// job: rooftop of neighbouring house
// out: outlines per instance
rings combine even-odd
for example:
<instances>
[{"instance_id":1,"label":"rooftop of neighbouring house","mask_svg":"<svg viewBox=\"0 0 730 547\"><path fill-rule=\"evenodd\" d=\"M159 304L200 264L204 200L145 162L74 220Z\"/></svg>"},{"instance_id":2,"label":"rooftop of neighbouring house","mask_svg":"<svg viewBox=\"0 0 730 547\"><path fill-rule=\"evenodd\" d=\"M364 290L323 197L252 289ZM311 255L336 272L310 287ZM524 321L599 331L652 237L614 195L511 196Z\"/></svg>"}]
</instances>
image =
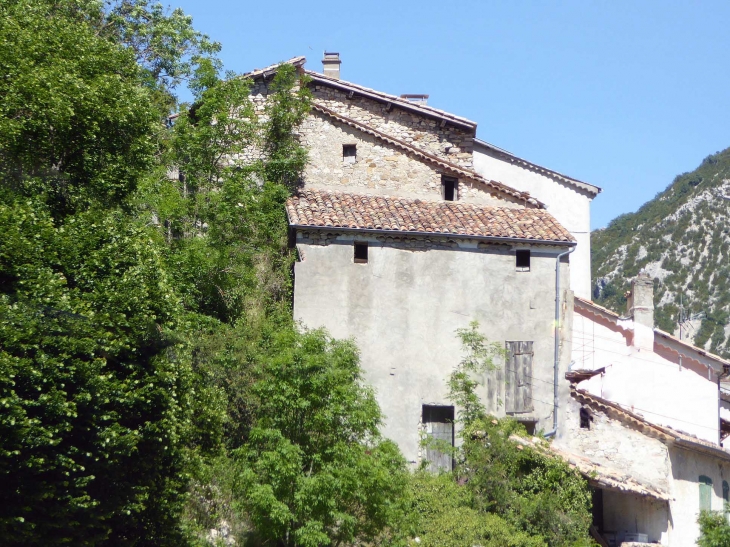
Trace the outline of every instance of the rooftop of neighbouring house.
<instances>
[{"instance_id":1,"label":"rooftop of neighbouring house","mask_svg":"<svg viewBox=\"0 0 730 547\"><path fill-rule=\"evenodd\" d=\"M398 233L424 233L436 235L448 235L488 239L507 239L526 240L551 244L574 245L575 241L569 232L556 221L548 212L542 209L482 206L458 202L427 201L389 196L356 194L315 190L304 190L287 201L287 210L291 226L319 228L336 228L353 230L388 231Z\"/></svg>"},{"instance_id":2,"label":"rooftop of neighbouring house","mask_svg":"<svg viewBox=\"0 0 730 547\"><path fill-rule=\"evenodd\" d=\"M672 349L680 349L686 352L695 354L699 357L703 357L722 367L730 367L730 361L678 338L658 328L654 328L655 338L660 344L665 346L671 344ZM582 308L594 314L600 315L617 323L628 318L623 318L617 313L597 304L590 300L575 296L574 300L577 308Z\"/></svg>"}]
</instances>

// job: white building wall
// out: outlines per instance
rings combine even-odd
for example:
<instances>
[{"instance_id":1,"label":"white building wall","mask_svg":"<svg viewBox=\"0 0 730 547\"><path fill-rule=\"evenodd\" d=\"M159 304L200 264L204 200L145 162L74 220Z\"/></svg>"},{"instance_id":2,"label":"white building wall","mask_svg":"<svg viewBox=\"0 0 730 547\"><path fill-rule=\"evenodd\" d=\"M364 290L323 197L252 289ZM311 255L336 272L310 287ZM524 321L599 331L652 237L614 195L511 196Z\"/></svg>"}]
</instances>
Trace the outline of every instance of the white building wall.
<instances>
[{"instance_id":1,"label":"white building wall","mask_svg":"<svg viewBox=\"0 0 730 547\"><path fill-rule=\"evenodd\" d=\"M571 271L571 281L570 286L577 296L590 300L591 292L590 212L592 197L589 193L507 161L493 154L489 154L487 149L477 143L474 149L474 170L486 178L500 182L521 191L526 191L546 205L548 210L574 237L578 243L575 251L570 255Z\"/></svg>"},{"instance_id":2,"label":"white building wall","mask_svg":"<svg viewBox=\"0 0 730 547\"><path fill-rule=\"evenodd\" d=\"M581 387L598 396L619 404L643 417L650 422L670 427L713 443L718 443L718 390L715 376L708 380L707 368L685 358L682 368L677 364L677 356L673 357L655 343L655 351L640 350L631 345L632 320L619 322L624 328L616 325L614 321L587 313L576 304L573 320L573 369L585 369L594 370L605 367L605 373L581 384Z\"/></svg>"},{"instance_id":3,"label":"white building wall","mask_svg":"<svg viewBox=\"0 0 730 547\"><path fill-rule=\"evenodd\" d=\"M671 535L670 547L680 547L696 545L699 534L698 518L700 497L699 488L699 478L701 474L710 478L713 484L711 504L711 509L715 511L722 510L724 505L722 494L722 484L723 480L730 482L730 466L716 458L680 448L670 448L670 454L672 473L672 495L674 499L670 504L671 515L674 522L674 529Z\"/></svg>"},{"instance_id":4,"label":"white building wall","mask_svg":"<svg viewBox=\"0 0 730 547\"><path fill-rule=\"evenodd\" d=\"M521 416L537 418L539 427L547 431L552 428L553 377L553 344L555 257L561 247L533 248L530 272L515 272L515 252L507 245L488 245L466 240L436 243L425 239L333 234L325 241L314 238L323 236L298 232L297 245L303 260L295 265L294 316L309 328L326 327L336 338L354 338L359 348L366 381L374 387L378 401L385 416L383 434L398 443L407 460L417 464L420 456L420 426L422 404L449 405L446 381L462 356L462 347L455 330L468 327L471 320L477 320L488 339L503 348L505 341L533 341L534 411ZM497 404L498 399L504 400L504 370L498 370L482 379L486 385L480 394L495 414L504 416L504 407ZM353 263L353 238L369 242L368 264ZM564 267L565 284L568 276L567 263Z\"/></svg>"}]
</instances>

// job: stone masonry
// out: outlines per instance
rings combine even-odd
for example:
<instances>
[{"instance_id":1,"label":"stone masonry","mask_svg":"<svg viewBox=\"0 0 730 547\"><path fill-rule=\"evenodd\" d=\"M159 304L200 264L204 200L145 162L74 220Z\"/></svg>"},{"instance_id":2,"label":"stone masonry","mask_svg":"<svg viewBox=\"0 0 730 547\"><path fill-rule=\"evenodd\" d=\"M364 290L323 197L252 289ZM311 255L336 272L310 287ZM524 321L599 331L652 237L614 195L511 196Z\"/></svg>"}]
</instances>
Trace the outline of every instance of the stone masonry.
<instances>
[{"instance_id":1,"label":"stone masonry","mask_svg":"<svg viewBox=\"0 0 730 547\"><path fill-rule=\"evenodd\" d=\"M309 150L309 161L304 174L304 183L307 188L316 189L328 188L333 190L369 193L435 200L441 200L441 173L427 163L409 156L396 147L377 138L330 119L325 115L315 111L308 118L299 130L303 143ZM479 182L460 179L458 190L459 201L488 205L523 207L525 203L517 199L495 195L489 188ZM343 162L343 145L356 145L356 157L354 163Z\"/></svg>"},{"instance_id":2,"label":"stone masonry","mask_svg":"<svg viewBox=\"0 0 730 547\"><path fill-rule=\"evenodd\" d=\"M349 99L347 92L322 85L316 85L313 90L314 101L344 116L388 134L426 152L468 169L473 169L473 142L474 134L455 127L447 123L442 126L439 121L394 107L388 111L388 105L363 97L355 95Z\"/></svg>"}]
</instances>

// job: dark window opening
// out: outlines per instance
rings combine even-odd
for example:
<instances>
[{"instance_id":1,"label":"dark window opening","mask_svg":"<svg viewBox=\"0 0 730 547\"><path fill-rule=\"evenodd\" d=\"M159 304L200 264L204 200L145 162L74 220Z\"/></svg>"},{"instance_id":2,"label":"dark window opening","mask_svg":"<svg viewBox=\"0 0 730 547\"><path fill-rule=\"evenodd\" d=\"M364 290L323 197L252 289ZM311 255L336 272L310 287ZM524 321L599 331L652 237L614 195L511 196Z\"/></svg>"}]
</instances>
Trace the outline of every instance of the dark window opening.
<instances>
[{"instance_id":1,"label":"dark window opening","mask_svg":"<svg viewBox=\"0 0 730 547\"><path fill-rule=\"evenodd\" d=\"M592 522L594 527L601 533L604 531L603 505L603 490L596 488L591 488L592 498Z\"/></svg>"},{"instance_id":2,"label":"dark window opening","mask_svg":"<svg viewBox=\"0 0 730 547\"><path fill-rule=\"evenodd\" d=\"M356 163L356 144L347 144L343 146L343 163Z\"/></svg>"},{"instance_id":3,"label":"dark window opening","mask_svg":"<svg viewBox=\"0 0 730 547\"><path fill-rule=\"evenodd\" d=\"M524 426L526 431L529 436L534 436L537 430L537 420L530 418L522 418L518 417L517 420L519 422Z\"/></svg>"},{"instance_id":4,"label":"dark window opening","mask_svg":"<svg viewBox=\"0 0 730 547\"><path fill-rule=\"evenodd\" d=\"M516 250L516 267L517 271L530 271L531 255L531 250Z\"/></svg>"},{"instance_id":5,"label":"dark window opening","mask_svg":"<svg viewBox=\"0 0 730 547\"><path fill-rule=\"evenodd\" d=\"M454 406L422 405L422 419L425 429L426 435L435 442L432 443L426 442L426 459L429 463L428 469L433 472L437 472L441 470L445 470L449 471L453 469L453 459L451 453L443 450L446 447L454 447Z\"/></svg>"},{"instance_id":6,"label":"dark window opening","mask_svg":"<svg viewBox=\"0 0 730 547\"><path fill-rule=\"evenodd\" d=\"M591 422L593 418L590 413L587 409L582 407L580 410L580 428L590 430Z\"/></svg>"},{"instance_id":7,"label":"dark window opening","mask_svg":"<svg viewBox=\"0 0 730 547\"><path fill-rule=\"evenodd\" d=\"M354 263L368 263L368 243L354 243Z\"/></svg>"},{"instance_id":8,"label":"dark window opening","mask_svg":"<svg viewBox=\"0 0 730 547\"><path fill-rule=\"evenodd\" d=\"M458 179L452 177L442 176L442 196L444 200L449 201L454 201L458 200Z\"/></svg>"}]
</instances>

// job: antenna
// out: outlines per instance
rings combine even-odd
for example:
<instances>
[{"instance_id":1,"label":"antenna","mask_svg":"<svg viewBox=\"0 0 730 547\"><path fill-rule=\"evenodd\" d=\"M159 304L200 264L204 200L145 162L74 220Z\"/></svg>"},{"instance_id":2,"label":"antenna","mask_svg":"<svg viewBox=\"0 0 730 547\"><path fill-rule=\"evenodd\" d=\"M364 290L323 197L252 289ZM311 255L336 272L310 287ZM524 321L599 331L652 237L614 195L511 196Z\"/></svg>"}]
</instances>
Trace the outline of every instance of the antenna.
<instances>
[{"instance_id":1,"label":"antenna","mask_svg":"<svg viewBox=\"0 0 730 547\"><path fill-rule=\"evenodd\" d=\"M686 310L683 304L683 294L680 294L680 301L678 322L679 330L679 339L683 341L683 331L694 330L693 321L704 319L707 314L703 311L693 314L689 313L690 306Z\"/></svg>"}]
</instances>

